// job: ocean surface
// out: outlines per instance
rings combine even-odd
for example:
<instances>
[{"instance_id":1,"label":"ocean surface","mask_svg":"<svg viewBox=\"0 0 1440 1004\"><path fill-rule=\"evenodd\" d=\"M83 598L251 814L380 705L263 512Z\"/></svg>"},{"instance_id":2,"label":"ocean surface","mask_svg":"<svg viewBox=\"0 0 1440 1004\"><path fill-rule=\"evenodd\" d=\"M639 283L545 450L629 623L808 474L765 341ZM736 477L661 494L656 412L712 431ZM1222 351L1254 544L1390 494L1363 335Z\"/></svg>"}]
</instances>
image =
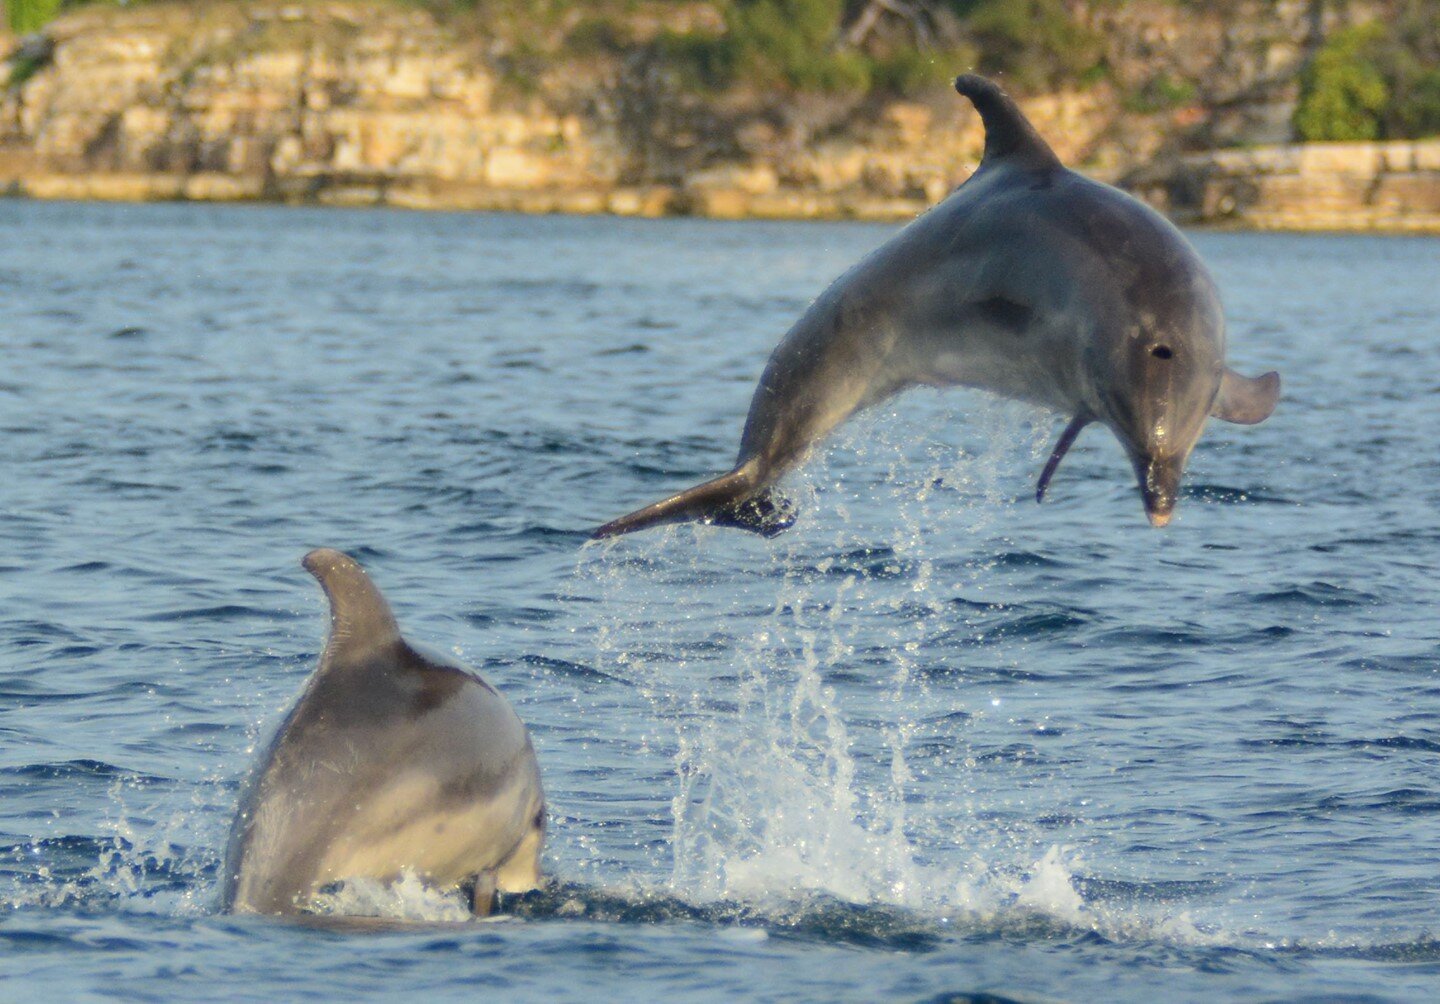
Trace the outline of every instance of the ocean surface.
<instances>
[{"instance_id":1,"label":"ocean surface","mask_svg":"<svg viewBox=\"0 0 1440 1004\"><path fill-rule=\"evenodd\" d=\"M587 544L595 525L729 467L758 372L779 336L832 278L894 231L890 226L543 218L184 205L120 206L0 202L0 999L260 1001L357 998L571 1000L1422 1000L1440 988L1440 240L1200 233L1191 236L1217 275L1229 312L1231 365L1243 372L1283 371L1284 401L1260 427L1212 424L1195 452L1174 524L1152 530L1114 436L1088 429L1039 507L1031 495L1061 418L966 391L914 391L844 427L786 487L803 508L796 528L774 539L693 525ZM371 570L411 640L461 656L506 693L533 732L551 808L547 890L508 900L503 918L469 921L459 897L421 888L347 886L311 921L225 916L216 910L219 865L240 784L313 667L327 628L326 606L298 558L322 544L348 550Z\"/></svg>"}]
</instances>

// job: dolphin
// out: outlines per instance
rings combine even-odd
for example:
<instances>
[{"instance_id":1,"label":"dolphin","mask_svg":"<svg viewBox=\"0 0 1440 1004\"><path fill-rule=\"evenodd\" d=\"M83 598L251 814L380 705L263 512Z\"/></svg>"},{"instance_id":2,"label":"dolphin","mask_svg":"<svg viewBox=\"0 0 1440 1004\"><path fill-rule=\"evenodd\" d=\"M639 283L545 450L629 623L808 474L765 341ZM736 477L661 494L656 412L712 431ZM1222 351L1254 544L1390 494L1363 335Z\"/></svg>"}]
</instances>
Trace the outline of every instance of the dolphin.
<instances>
[{"instance_id":1,"label":"dolphin","mask_svg":"<svg viewBox=\"0 0 1440 1004\"><path fill-rule=\"evenodd\" d=\"M356 561L338 551L322 548L305 555L302 564L321 584L332 608L330 634L319 665L252 775L232 826L224 865L222 907L235 913L292 914L303 910L309 897L329 883L356 877L391 882L407 870L435 887L450 888L474 882L471 908L481 917L490 911L496 890L519 893L537 887L546 814L539 770L528 732L507 701L478 674L446 658L418 650L402 637L386 600Z\"/></svg>"},{"instance_id":2,"label":"dolphin","mask_svg":"<svg viewBox=\"0 0 1440 1004\"><path fill-rule=\"evenodd\" d=\"M1169 523L1189 455L1209 417L1249 425L1268 418L1280 396L1277 372L1249 379L1225 368L1225 321L1215 283L1195 250L1175 227L1147 204L1065 168L1006 92L983 76L963 75L954 84L980 113L986 136L981 164L967 182L837 279L798 320L775 349L754 393L735 466L729 473L604 524L592 536L604 538L682 520L737 527L772 536L794 524L796 506L773 491L772 484L805 457L810 447L847 418L912 386L968 386L1047 407L1071 418L1037 483L1037 502L1081 429L1094 422L1115 433L1134 467L1147 517L1155 527Z\"/></svg>"}]
</instances>

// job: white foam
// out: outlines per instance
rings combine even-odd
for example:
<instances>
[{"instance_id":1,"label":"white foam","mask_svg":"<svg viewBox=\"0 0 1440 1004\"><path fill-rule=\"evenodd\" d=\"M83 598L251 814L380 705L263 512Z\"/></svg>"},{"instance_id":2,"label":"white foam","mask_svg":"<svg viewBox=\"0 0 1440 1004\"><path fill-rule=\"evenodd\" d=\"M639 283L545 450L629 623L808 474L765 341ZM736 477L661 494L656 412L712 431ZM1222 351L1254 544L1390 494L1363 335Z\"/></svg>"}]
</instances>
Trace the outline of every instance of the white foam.
<instances>
[{"instance_id":1,"label":"white foam","mask_svg":"<svg viewBox=\"0 0 1440 1004\"><path fill-rule=\"evenodd\" d=\"M413 873L405 872L396 881L387 883L365 878L350 879L332 891L322 892L311 899L310 910L319 915L337 917L379 917L393 920L417 922L465 922L474 918L463 894L454 890L442 891L428 885Z\"/></svg>"},{"instance_id":2,"label":"white foam","mask_svg":"<svg viewBox=\"0 0 1440 1004\"><path fill-rule=\"evenodd\" d=\"M1057 845L1049 848L1044 856L1033 864L1016 891L1015 906L1037 912L1072 923L1083 924L1088 920L1083 899L1074 887L1072 869L1075 862L1067 863L1064 859L1065 849Z\"/></svg>"}]
</instances>

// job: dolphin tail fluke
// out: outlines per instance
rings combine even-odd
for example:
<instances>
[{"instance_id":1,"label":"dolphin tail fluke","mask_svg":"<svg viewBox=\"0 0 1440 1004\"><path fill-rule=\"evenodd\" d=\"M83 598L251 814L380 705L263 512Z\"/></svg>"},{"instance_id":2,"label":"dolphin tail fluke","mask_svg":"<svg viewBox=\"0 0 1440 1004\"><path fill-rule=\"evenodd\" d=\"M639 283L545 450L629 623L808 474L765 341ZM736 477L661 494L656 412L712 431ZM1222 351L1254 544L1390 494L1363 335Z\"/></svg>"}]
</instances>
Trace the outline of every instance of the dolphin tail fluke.
<instances>
[{"instance_id":1,"label":"dolphin tail fluke","mask_svg":"<svg viewBox=\"0 0 1440 1004\"><path fill-rule=\"evenodd\" d=\"M768 538L778 535L791 527L796 520L797 508L791 500L767 488L733 504L716 509L705 521L713 525L733 527L756 533Z\"/></svg>"},{"instance_id":2,"label":"dolphin tail fluke","mask_svg":"<svg viewBox=\"0 0 1440 1004\"><path fill-rule=\"evenodd\" d=\"M603 525L592 534L592 539L602 539L677 522L699 522L748 530L768 537L776 535L793 525L796 515L795 506L789 500L775 494L768 487L757 490L755 473L745 466L730 473L633 512Z\"/></svg>"},{"instance_id":3,"label":"dolphin tail fluke","mask_svg":"<svg viewBox=\"0 0 1440 1004\"><path fill-rule=\"evenodd\" d=\"M1211 411L1212 415L1224 421L1239 424L1257 424L1268 418L1276 406L1280 395L1280 378L1278 373L1272 371L1255 378L1244 377L1227 368L1223 375L1219 393Z\"/></svg>"}]
</instances>

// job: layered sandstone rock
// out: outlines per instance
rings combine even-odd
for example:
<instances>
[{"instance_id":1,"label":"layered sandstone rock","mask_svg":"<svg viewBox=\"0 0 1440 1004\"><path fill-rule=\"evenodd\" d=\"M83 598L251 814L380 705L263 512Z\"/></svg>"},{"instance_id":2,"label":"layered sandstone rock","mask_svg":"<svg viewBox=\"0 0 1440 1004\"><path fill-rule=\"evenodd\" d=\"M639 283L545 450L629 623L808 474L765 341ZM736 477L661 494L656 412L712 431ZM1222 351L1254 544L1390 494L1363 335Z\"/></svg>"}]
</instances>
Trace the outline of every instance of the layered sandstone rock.
<instances>
[{"instance_id":1,"label":"layered sandstone rock","mask_svg":"<svg viewBox=\"0 0 1440 1004\"><path fill-rule=\"evenodd\" d=\"M927 207L967 176L978 160L983 139L978 120L964 102L939 88L933 105L900 102L876 110L825 97L776 110L754 94L736 110L697 109L663 77L636 82L612 65L566 68L527 92L507 91L482 38L463 37L424 11L360 3L318 2L302 4L180 4L82 10L52 25L53 55L0 100L0 181L12 192L47 198L255 199L653 215L678 212L723 216L903 218ZM1108 123L1104 94L1042 96L1028 107L1064 157L1084 158ZM712 143L708 132L735 131L735 142Z\"/></svg>"},{"instance_id":2,"label":"layered sandstone rock","mask_svg":"<svg viewBox=\"0 0 1440 1004\"><path fill-rule=\"evenodd\" d=\"M679 87L664 64L602 55L585 62L550 60L543 71L518 81L499 41L439 20L422 10L354 0L258 1L85 8L54 23L43 47L0 38L11 83L0 94L0 191L43 198L277 200L363 205L659 215L679 212L725 217L907 218L939 200L975 168L984 142L978 119L966 103L940 85L924 100L880 104L856 97L739 92L704 96ZM1382 144L1367 154L1284 147L1186 154L1197 141L1282 138L1293 105L1295 72L1317 8L1300 0L1229 0L1201 8L1170 3L1096 4L1091 17L1110 39L1111 79L1081 91L1039 96L1022 104L1063 160L1104 178L1131 177L1137 190L1182 218L1263 226L1434 227L1437 178L1432 167L1401 168L1405 155L1429 165L1425 144ZM699 1L664 6L717 29L715 10ZM636 32L659 31L640 6ZM1173 77L1207 81L1193 92L1173 85ZM1133 96L1157 93L1168 97L1153 108Z\"/></svg>"},{"instance_id":3,"label":"layered sandstone rock","mask_svg":"<svg viewBox=\"0 0 1440 1004\"><path fill-rule=\"evenodd\" d=\"M475 46L455 37L424 12L381 6L334 4L285 5L151 5L128 11L93 8L55 23L53 60L6 93L0 109L0 163L23 192L87 196L103 191L144 192L148 177L152 197L317 199L343 191L345 201L384 201L394 188L414 201L466 201L465 189L502 193L602 191L615 184L620 159L574 114L564 114L537 98L496 104L496 80Z\"/></svg>"},{"instance_id":4,"label":"layered sandstone rock","mask_svg":"<svg viewBox=\"0 0 1440 1004\"><path fill-rule=\"evenodd\" d=\"M1134 176L1130 184L1135 191L1182 222L1266 229L1311 230L1374 230L1440 233L1440 139L1423 141L1285 144L1193 154Z\"/></svg>"}]
</instances>

